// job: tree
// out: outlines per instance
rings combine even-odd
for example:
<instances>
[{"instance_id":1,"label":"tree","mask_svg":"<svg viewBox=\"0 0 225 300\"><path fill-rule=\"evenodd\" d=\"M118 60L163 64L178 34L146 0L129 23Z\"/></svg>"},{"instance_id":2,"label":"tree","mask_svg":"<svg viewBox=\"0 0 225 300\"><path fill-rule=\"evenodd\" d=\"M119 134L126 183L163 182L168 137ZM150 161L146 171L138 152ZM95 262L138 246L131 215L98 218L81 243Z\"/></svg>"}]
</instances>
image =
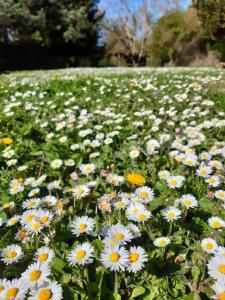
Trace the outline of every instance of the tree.
<instances>
[{"instance_id":1,"label":"tree","mask_svg":"<svg viewBox=\"0 0 225 300\"><path fill-rule=\"evenodd\" d=\"M207 35L212 39L217 40L215 39L220 39L225 37L225 0L193 0L193 5L197 10L200 19L201 19L202 23Z\"/></svg>"},{"instance_id":2,"label":"tree","mask_svg":"<svg viewBox=\"0 0 225 300\"><path fill-rule=\"evenodd\" d=\"M149 5L150 1L147 0L143 0L143 3L139 6L131 5L131 3L126 0L120 0L118 6L113 6L114 8L113 17L106 18L103 25L105 32L105 38L106 48L108 53L113 54L117 56L117 66L119 63L119 56L121 55L125 56L128 62L128 64L130 60L133 66L139 65L140 60L144 57L145 46L147 39L151 31L152 25L152 19L150 14Z\"/></svg>"}]
</instances>

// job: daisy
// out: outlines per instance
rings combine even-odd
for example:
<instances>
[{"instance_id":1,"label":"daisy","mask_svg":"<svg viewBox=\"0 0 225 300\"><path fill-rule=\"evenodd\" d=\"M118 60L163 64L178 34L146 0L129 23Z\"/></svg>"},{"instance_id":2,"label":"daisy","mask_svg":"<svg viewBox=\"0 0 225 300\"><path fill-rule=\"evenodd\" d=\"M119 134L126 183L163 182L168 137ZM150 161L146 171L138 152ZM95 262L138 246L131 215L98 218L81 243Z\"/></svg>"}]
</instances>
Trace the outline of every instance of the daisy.
<instances>
[{"instance_id":1,"label":"daisy","mask_svg":"<svg viewBox=\"0 0 225 300\"><path fill-rule=\"evenodd\" d=\"M43 228L43 227L42 223L38 220L34 218L33 220L25 225L25 230L26 230L30 233L32 234L36 234L40 233Z\"/></svg>"},{"instance_id":2,"label":"daisy","mask_svg":"<svg viewBox=\"0 0 225 300\"><path fill-rule=\"evenodd\" d=\"M127 267L128 272L132 272L134 273L141 270L144 266L144 262L148 261L147 260L147 255L143 247L137 246L139 247L131 247L129 251L129 263Z\"/></svg>"},{"instance_id":3,"label":"daisy","mask_svg":"<svg viewBox=\"0 0 225 300\"><path fill-rule=\"evenodd\" d=\"M206 178L209 177L209 176L212 172L212 168L209 166L204 166L200 167L198 170L197 168L196 174L200 177Z\"/></svg>"},{"instance_id":4,"label":"daisy","mask_svg":"<svg viewBox=\"0 0 225 300\"><path fill-rule=\"evenodd\" d=\"M164 247L168 245L169 243L170 245L170 239L167 237L158 237L160 238L156 238L153 242L154 246L159 247Z\"/></svg>"},{"instance_id":5,"label":"daisy","mask_svg":"<svg viewBox=\"0 0 225 300\"><path fill-rule=\"evenodd\" d=\"M93 233L93 231L95 224L95 220L92 218L86 217L88 216L84 216L82 217L78 217L73 221L71 225L72 233L78 236L84 233L89 234L89 235Z\"/></svg>"},{"instance_id":6,"label":"daisy","mask_svg":"<svg viewBox=\"0 0 225 300\"><path fill-rule=\"evenodd\" d=\"M19 261L23 256L22 248L20 246L12 244L13 245L8 245L7 247L2 250L1 251L1 259L4 263L8 265L9 264L15 263Z\"/></svg>"},{"instance_id":7,"label":"daisy","mask_svg":"<svg viewBox=\"0 0 225 300\"><path fill-rule=\"evenodd\" d=\"M57 201L57 198L54 196L48 195L41 199L42 201L42 205L44 205L48 207L50 207L56 205Z\"/></svg>"},{"instance_id":8,"label":"daisy","mask_svg":"<svg viewBox=\"0 0 225 300\"><path fill-rule=\"evenodd\" d=\"M93 256L94 258L93 252L94 254L94 249L92 245L90 243L86 242L82 244L77 245L75 249L71 250L69 254L68 259L71 265L82 265L89 264L93 262Z\"/></svg>"},{"instance_id":9,"label":"daisy","mask_svg":"<svg viewBox=\"0 0 225 300\"><path fill-rule=\"evenodd\" d=\"M65 166L74 166L75 164L74 160L73 159L69 159L64 161Z\"/></svg>"},{"instance_id":10,"label":"daisy","mask_svg":"<svg viewBox=\"0 0 225 300\"><path fill-rule=\"evenodd\" d=\"M8 280L4 278L5 279L0 279L0 296L1 298L1 293L6 287L9 283L9 281Z\"/></svg>"},{"instance_id":11,"label":"daisy","mask_svg":"<svg viewBox=\"0 0 225 300\"><path fill-rule=\"evenodd\" d=\"M135 191L135 192L138 196L139 197L146 203L147 203L153 200L154 196L154 191L150 188L146 186L142 186L144 187L137 188Z\"/></svg>"},{"instance_id":12,"label":"daisy","mask_svg":"<svg viewBox=\"0 0 225 300\"><path fill-rule=\"evenodd\" d=\"M217 160L211 160L209 163L210 166L218 170L223 170L223 166L221 162Z\"/></svg>"},{"instance_id":13,"label":"daisy","mask_svg":"<svg viewBox=\"0 0 225 300\"><path fill-rule=\"evenodd\" d=\"M81 199L85 197L89 194L90 190L87 186L88 185L79 185L75 187L72 192L73 196L77 199Z\"/></svg>"},{"instance_id":14,"label":"daisy","mask_svg":"<svg viewBox=\"0 0 225 300\"><path fill-rule=\"evenodd\" d=\"M213 291L214 289L215 295L214 297L213 295L213 299L221 300L225 300L225 286L223 282L221 282L217 281L212 287Z\"/></svg>"},{"instance_id":15,"label":"daisy","mask_svg":"<svg viewBox=\"0 0 225 300\"><path fill-rule=\"evenodd\" d=\"M210 238L206 238L201 241L201 246L205 252L210 253L215 253L215 250L216 252L218 246L215 240Z\"/></svg>"},{"instance_id":16,"label":"daisy","mask_svg":"<svg viewBox=\"0 0 225 300\"><path fill-rule=\"evenodd\" d=\"M20 218L20 216L18 215L16 215L14 216L7 221L6 226L9 227L13 226L19 222Z\"/></svg>"},{"instance_id":17,"label":"daisy","mask_svg":"<svg viewBox=\"0 0 225 300\"><path fill-rule=\"evenodd\" d=\"M0 299L5 300L24 300L27 292L27 287L25 282L22 281L24 280L18 279L14 279L12 280L7 282L7 284L2 292L1 294L0 292Z\"/></svg>"},{"instance_id":18,"label":"daisy","mask_svg":"<svg viewBox=\"0 0 225 300\"><path fill-rule=\"evenodd\" d=\"M94 173L95 169L95 168L94 164L83 164L80 166L80 170L83 175L88 175L92 173Z\"/></svg>"},{"instance_id":19,"label":"daisy","mask_svg":"<svg viewBox=\"0 0 225 300\"><path fill-rule=\"evenodd\" d=\"M128 223L126 227L127 227L133 236L133 238L136 238L141 236L141 232L139 228L139 227L132 223Z\"/></svg>"},{"instance_id":20,"label":"daisy","mask_svg":"<svg viewBox=\"0 0 225 300\"><path fill-rule=\"evenodd\" d=\"M208 182L209 186L216 187L220 185L220 180L218 176L214 175L215 176L212 176L208 178L205 180L207 184Z\"/></svg>"},{"instance_id":21,"label":"daisy","mask_svg":"<svg viewBox=\"0 0 225 300\"><path fill-rule=\"evenodd\" d=\"M225 191L223 190L218 190L216 191L215 192L215 197L218 199L225 201Z\"/></svg>"},{"instance_id":22,"label":"daisy","mask_svg":"<svg viewBox=\"0 0 225 300\"><path fill-rule=\"evenodd\" d=\"M166 179L170 176L170 172L166 170L163 170L159 172L158 171L158 175L160 179Z\"/></svg>"},{"instance_id":23,"label":"daisy","mask_svg":"<svg viewBox=\"0 0 225 300\"><path fill-rule=\"evenodd\" d=\"M25 210L26 209L37 208L40 204L40 199L38 198L33 198L23 201L22 206Z\"/></svg>"},{"instance_id":24,"label":"daisy","mask_svg":"<svg viewBox=\"0 0 225 300\"><path fill-rule=\"evenodd\" d=\"M207 265L208 269L208 272L212 278L219 281L224 284L225 282L225 257L218 256L216 255L211 259Z\"/></svg>"},{"instance_id":25,"label":"daisy","mask_svg":"<svg viewBox=\"0 0 225 300\"><path fill-rule=\"evenodd\" d=\"M216 255L220 256L218 255L220 255L225 257L225 247L219 246L218 246L216 250Z\"/></svg>"},{"instance_id":26,"label":"daisy","mask_svg":"<svg viewBox=\"0 0 225 300\"><path fill-rule=\"evenodd\" d=\"M55 281L48 281L46 282L38 288L33 289L31 290L29 295L28 300L59 300L63 299L63 293L61 285L59 284Z\"/></svg>"},{"instance_id":27,"label":"daisy","mask_svg":"<svg viewBox=\"0 0 225 300\"><path fill-rule=\"evenodd\" d=\"M208 222L209 226L215 229L219 229L225 227L225 223L221 218L217 217L212 217L208 219Z\"/></svg>"},{"instance_id":28,"label":"daisy","mask_svg":"<svg viewBox=\"0 0 225 300\"><path fill-rule=\"evenodd\" d=\"M126 244L126 243L131 241L133 237L129 229L126 228L126 227L119 223L116 224L111 226L109 230L108 231L107 236L110 238L115 240L117 244L121 245L122 244Z\"/></svg>"},{"instance_id":29,"label":"daisy","mask_svg":"<svg viewBox=\"0 0 225 300\"><path fill-rule=\"evenodd\" d=\"M38 249L37 250L35 254L35 260L40 263L50 263L52 260L54 256L54 251L49 248L44 246Z\"/></svg>"},{"instance_id":30,"label":"daisy","mask_svg":"<svg viewBox=\"0 0 225 300\"><path fill-rule=\"evenodd\" d=\"M167 183L169 187L173 189L178 188L180 188L183 184L183 180L184 182L185 178L184 176L169 176L166 180Z\"/></svg>"},{"instance_id":31,"label":"daisy","mask_svg":"<svg viewBox=\"0 0 225 300\"><path fill-rule=\"evenodd\" d=\"M117 247L113 248L104 248L103 253L102 251L100 260L103 265L107 268L113 271L118 271L120 270L125 271L126 266L127 267L129 260L129 254L127 250L123 247L119 248L120 247Z\"/></svg>"},{"instance_id":32,"label":"daisy","mask_svg":"<svg viewBox=\"0 0 225 300\"><path fill-rule=\"evenodd\" d=\"M106 178L106 181L109 183L114 185L115 186L119 186L124 182L124 178L125 177L121 176L114 174L110 173Z\"/></svg>"},{"instance_id":33,"label":"daisy","mask_svg":"<svg viewBox=\"0 0 225 300\"><path fill-rule=\"evenodd\" d=\"M138 221L138 217L142 211L145 211L145 208L143 204L135 203L133 203L129 205L126 210L126 215L128 219L129 220L138 222L136 221Z\"/></svg>"},{"instance_id":34,"label":"daisy","mask_svg":"<svg viewBox=\"0 0 225 300\"><path fill-rule=\"evenodd\" d=\"M127 198L121 198L123 199L118 199L114 201L113 206L114 206L116 210L120 210L123 209L128 205L129 201Z\"/></svg>"},{"instance_id":35,"label":"daisy","mask_svg":"<svg viewBox=\"0 0 225 300\"><path fill-rule=\"evenodd\" d=\"M33 189L28 193L28 197L32 197L39 193L40 189L38 188L34 188L36 189Z\"/></svg>"},{"instance_id":36,"label":"daisy","mask_svg":"<svg viewBox=\"0 0 225 300\"><path fill-rule=\"evenodd\" d=\"M137 220L135 221L142 223L146 222L149 218L150 219L152 215L151 212L146 209L144 209L140 211L137 216Z\"/></svg>"},{"instance_id":37,"label":"daisy","mask_svg":"<svg viewBox=\"0 0 225 300\"><path fill-rule=\"evenodd\" d=\"M196 207L198 206L198 202L196 198L192 195L190 194L186 194L182 196L179 200L180 203L187 208L187 209Z\"/></svg>"},{"instance_id":38,"label":"daisy","mask_svg":"<svg viewBox=\"0 0 225 300\"><path fill-rule=\"evenodd\" d=\"M54 217L54 214L51 212L47 210L41 209L40 208L37 212L36 216L37 220L39 220L40 221L42 225L47 227L51 222Z\"/></svg>"},{"instance_id":39,"label":"daisy","mask_svg":"<svg viewBox=\"0 0 225 300\"><path fill-rule=\"evenodd\" d=\"M56 159L52 161L51 161L50 165L52 169L58 169L62 166L63 162L61 159Z\"/></svg>"},{"instance_id":40,"label":"daisy","mask_svg":"<svg viewBox=\"0 0 225 300\"><path fill-rule=\"evenodd\" d=\"M25 229L20 229L16 234L15 238L18 242L19 241L23 243L25 243L30 240L30 237L28 233Z\"/></svg>"},{"instance_id":41,"label":"daisy","mask_svg":"<svg viewBox=\"0 0 225 300\"><path fill-rule=\"evenodd\" d=\"M171 206L170 207L163 210L162 212L162 216L169 222L173 222L175 220L179 219L181 216L181 211L175 207Z\"/></svg>"},{"instance_id":42,"label":"daisy","mask_svg":"<svg viewBox=\"0 0 225 300\"><path fill-rule=\"evenodd\" d=\"M26 225L32 222L37 214L37 210L33 209L32 210L28 210L23 213L20 220L20 223L25 226Z\"/></svg>"},{"instance_id":43,"label":"daisy","mask_svg":"<svg viewBox=\"0 0 225 300\"><path fill-rule=\"evenodd\" d=\"M130 151L129 155L131 159L136 159L140 154L139 150L138 149L134 149Z\"/></svg>"},{"instance_id":44,"label":"daisy","mask_svg":"<svg viewBox=\"0 0 225 300\"><path fill-rule=\"evenodd\" d=\"M22 278L30 288L41 286L48 278L51 272L50 271L48 264L38 263L40 262L36 262L29 266L28 265L28 269L23 273L22 274Z\"/></svg>"}]
</instances>

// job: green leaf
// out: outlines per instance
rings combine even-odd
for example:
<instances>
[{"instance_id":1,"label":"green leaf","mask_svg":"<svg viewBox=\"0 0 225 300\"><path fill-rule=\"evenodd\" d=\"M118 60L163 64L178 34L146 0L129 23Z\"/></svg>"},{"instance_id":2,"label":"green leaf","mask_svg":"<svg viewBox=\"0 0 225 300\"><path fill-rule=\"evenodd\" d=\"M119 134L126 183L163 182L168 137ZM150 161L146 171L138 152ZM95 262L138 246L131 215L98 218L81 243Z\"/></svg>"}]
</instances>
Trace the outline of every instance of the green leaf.
<instances>
[{"instance_id":1,"label":"green leaf","mask_svg":"<svg viewBox=\"0 0 225 300\"><path fill-rule=\"evenodd\" d=\"M187 296L186 300L201 300L201 298L197 293L193 292L192 292Z\"/></svg>"},{"instance_id":2,"label":"green leaf","mask_svg":"<svg viewBox=\"0 0 225 300\"><path fill-rule=\"evenodd\" d=\"M52 261L52 266L56 271L61 272L62 272L63 269L66 264L63 260L58 258L54 258Z\"/></svg>"},{"instance_id":3,"label":"green leaf","mask_svg":"<svg viewBox=\"0 0 225 300\"><path fill-rule=\"evenodd\" d=\"M140 296L141 295L145 293L145 288L141 286L137 286L139 287L134 288L131 295L130 299L133 299Z\"/></svg>"}]
</instances>

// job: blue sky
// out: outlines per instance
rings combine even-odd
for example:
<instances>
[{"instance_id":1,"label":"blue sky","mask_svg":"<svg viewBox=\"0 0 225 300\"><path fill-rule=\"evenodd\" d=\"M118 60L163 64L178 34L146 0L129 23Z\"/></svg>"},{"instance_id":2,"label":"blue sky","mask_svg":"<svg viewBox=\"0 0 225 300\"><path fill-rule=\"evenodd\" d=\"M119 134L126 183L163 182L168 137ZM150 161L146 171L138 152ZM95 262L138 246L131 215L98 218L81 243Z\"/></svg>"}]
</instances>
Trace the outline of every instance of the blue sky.
<instances>
[{"instance_id":1,"label":"blue sky","mask_svg":"<svg viewBox=\"0 0 225 300\"><path fill-rule=\"evenodd\" d=\"M118 5L116 4L120 1L118 0L110 0L112 1L106 0L101 0L99 6L105 10L106 16L110 16L113 15L113 10L114 12L113 5ZM180 4L182 9L185 9L190 5L192 1L190 0L180 0ZM128 0L131 6L137 6L141 5L141 4L143 0ZM160 0L157 1L160 3ZM109 4L110 2L110 6Z\"/></svg>"}]
</instances>

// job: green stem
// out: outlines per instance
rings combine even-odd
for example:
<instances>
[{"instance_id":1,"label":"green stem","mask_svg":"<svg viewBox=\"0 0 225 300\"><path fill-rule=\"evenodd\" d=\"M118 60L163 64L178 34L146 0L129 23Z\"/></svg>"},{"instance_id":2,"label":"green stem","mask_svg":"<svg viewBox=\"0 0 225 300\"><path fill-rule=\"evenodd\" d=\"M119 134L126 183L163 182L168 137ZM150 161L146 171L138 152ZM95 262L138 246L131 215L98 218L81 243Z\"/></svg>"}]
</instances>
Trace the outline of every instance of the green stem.
<instances>
[{"instance_id":1,"label":"green stem","mask_svg":"<svg viewBox=\"0 0 225 300\"><path fill-rule=\"evenodd\" d=\"M117 294L118 292L118 275L116 271L115 272L115 276L114 289L114 293Z\"/></svg>"}]
</instances>

